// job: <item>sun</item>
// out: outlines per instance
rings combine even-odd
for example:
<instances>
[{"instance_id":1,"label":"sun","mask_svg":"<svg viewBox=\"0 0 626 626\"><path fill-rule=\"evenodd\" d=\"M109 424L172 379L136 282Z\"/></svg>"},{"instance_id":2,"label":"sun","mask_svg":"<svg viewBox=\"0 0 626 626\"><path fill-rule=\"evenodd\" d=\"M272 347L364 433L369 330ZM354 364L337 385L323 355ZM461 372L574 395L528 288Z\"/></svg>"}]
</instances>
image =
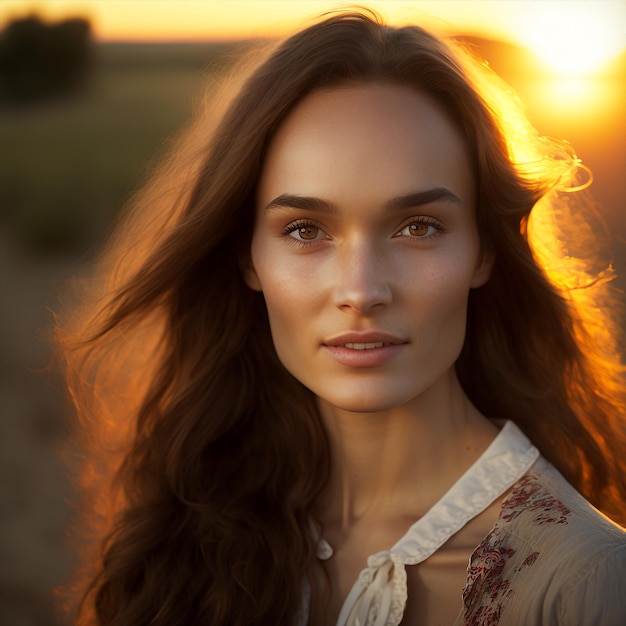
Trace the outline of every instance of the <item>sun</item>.
<instances>
[{"instance_id":1,"label":"sun","mask_svg":"<svg viewBox=\"0 0 626 626\"><path fill-rule=\"evenodd\" d=\"M563 77L580 77L590 75L626 47L626 3L620 2L562 1L546 3L551 5L524 25L524 40L552 71Z\"/></svg>"}]
</instances>

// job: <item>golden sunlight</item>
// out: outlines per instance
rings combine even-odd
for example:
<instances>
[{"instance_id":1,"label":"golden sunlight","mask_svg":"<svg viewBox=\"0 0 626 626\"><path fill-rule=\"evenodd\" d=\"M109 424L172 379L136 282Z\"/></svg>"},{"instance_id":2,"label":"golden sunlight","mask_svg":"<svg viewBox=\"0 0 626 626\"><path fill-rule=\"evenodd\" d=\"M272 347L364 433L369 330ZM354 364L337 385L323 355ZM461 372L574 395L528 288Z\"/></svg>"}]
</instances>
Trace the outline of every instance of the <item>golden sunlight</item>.
<instances>
[{"instance_id":1,"label":"golden sunlight","mask_svg":"<svg viewBox=\"0 0 626 626\"><path fill-rule=\"evenodd\" d=\"M183 41L257 37L289 33L296 25L327 11L352 5L368 6L380 12L391 23L419 23L433 26L445 32L473 34L516 42L532 48L560 75L583 75L596 69L626 46L626 0L545 0L533 2L526 0L423 0L412 2L405 0L244 0L90 0L0 0L0 27L11 18L34 12L46 19L59 19L72 15L81 15L91 19L96 39L103 41Z\"/></svg>"},{"instance_id":2,"label":"golden sunlight","mask_svg":"<svg viewBox=\"0 0 626 626\"><path fill-rule=\"evenodd\" d=\"M543 11L534 15L532 20L521 25L521 36L553 72L564 77L582 77L595 72L622 50L626 44L626 2L606 2L570 1L557 3L547 3Z\"/></svg>"}]
</instances>

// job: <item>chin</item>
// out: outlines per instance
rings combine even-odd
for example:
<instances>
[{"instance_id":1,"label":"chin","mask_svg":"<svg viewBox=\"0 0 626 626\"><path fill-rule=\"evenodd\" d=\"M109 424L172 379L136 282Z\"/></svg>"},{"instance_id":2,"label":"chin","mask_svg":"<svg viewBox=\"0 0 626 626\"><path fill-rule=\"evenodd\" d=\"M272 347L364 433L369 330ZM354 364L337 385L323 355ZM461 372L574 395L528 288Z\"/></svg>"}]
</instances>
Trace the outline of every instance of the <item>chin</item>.
<instances>
[{"instance_id":1,"label":"chin","mask_svg":"<svg viewBox=\"0 0 626 626\"><path fill-rule=\"evenodd\" d=\"M389 411L404 406L410 402L412 398L403 397L381 393L376 393L376 391L370 389L368 393L358 393L347 395L338 396L334 395L318 395L324 403L341 411L356 413L376 413Z\"/></svg>"}]
</instances>

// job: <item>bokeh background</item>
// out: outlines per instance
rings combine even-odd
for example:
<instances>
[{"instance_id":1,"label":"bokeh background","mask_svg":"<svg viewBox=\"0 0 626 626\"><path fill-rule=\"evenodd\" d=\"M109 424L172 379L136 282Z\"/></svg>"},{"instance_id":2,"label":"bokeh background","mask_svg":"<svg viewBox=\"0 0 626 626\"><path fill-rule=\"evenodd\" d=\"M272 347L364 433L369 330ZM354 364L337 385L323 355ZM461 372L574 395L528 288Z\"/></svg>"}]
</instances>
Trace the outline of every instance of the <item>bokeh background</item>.
<instances>
[{"instance_id":1,"label":"bokeh background","mask_svg":"<svg viewBox=\"0 0 626 626\"><path fill-rule=\"evenodd\" d=\"M119 208L147 175L179 128L201 107L207 76L227 70L248 40L284 34L313 16L346 3L300 0L93 0L89 2L0 0L0 624L8 626L53 626L60 623L53 612L52 589L66 580L74 563L66 544L73 492L58 456L72 429L59 379L46 368L51 355L44 336L51 326L59 287L93 260ZM626 287L626 2L622 0L509 0L419 1L360 2L377 9L393 23L412 22L430 24L464 38L523 97L531 120L542 134L572 142L580 158L594 173L593 193L611 234L618 286Z\"/></svg>"}]
</instances>

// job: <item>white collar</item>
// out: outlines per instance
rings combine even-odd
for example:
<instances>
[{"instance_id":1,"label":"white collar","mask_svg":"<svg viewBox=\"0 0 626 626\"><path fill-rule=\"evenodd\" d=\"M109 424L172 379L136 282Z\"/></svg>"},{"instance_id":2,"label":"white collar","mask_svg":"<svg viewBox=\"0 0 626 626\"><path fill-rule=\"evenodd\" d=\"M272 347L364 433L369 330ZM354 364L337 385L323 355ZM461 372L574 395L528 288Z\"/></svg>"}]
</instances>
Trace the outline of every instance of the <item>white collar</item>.
<instances>
[{"instance_id":1,"label":"white collar","mask_svg":"<svg viewBox=\"0 0 626 626\"><path fill-rule=\"evenodd\" d=\"M412 565L422 562L432 555L452 536L501 496L526 473L539 456L539 452L513 422L507 421L500 432L485 451L433 507L421 518L411 526L406 534L390 549L374 554L368 558L368 567L362 571L345 601L337 622L337 626L364 626L369 623L378 626L397 626L401 621L407 597L405 565ZM325 559L332 557L332 547L321 537L318 546L318 558Z\"/></svg>"}]
</instances>

